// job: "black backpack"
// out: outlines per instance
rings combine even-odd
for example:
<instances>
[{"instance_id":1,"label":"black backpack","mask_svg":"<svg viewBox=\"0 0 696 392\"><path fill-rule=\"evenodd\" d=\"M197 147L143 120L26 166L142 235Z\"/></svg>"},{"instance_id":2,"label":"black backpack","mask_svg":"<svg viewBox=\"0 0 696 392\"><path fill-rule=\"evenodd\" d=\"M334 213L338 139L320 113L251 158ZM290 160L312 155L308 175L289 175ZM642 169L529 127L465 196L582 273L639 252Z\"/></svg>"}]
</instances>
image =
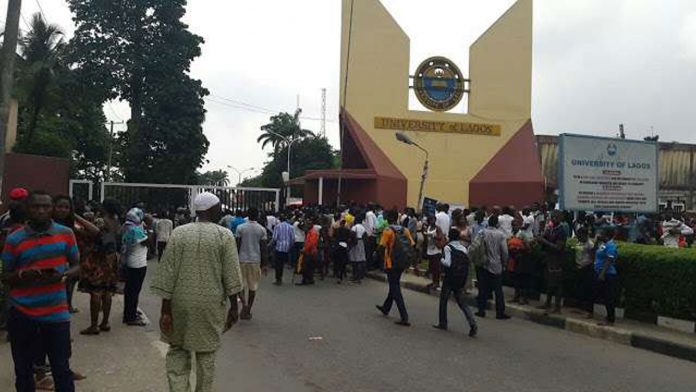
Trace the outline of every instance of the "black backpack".
<instances>
[{"instance_id":1,"label":"black backpack","mask_svg":"<svg viewBox=\"0 0 696 392\"><path fill-rule=\"evenodd\" d=\"M446 268L446 278L451 285L456 288L464 287L468 278L470 263L468 255L464 252L455 248L451 245L447 245L450 249L451 263L450 267Z\"/></svg>"},{"instance_id":2,"label":"black backpack","mask_svg":"<svg viewBox=\"0 0 696 392\"><path fill-rule=\"evenodd\" d=\"M404 229L405 228L396 228L392 227L391 229L395 232L395 241L393 245L391 256L392 260L392 268L398 270L405 270L411 266L416 259L416 253L414 248L411 244L411 242Z\"/></svg>"}]
</instances>

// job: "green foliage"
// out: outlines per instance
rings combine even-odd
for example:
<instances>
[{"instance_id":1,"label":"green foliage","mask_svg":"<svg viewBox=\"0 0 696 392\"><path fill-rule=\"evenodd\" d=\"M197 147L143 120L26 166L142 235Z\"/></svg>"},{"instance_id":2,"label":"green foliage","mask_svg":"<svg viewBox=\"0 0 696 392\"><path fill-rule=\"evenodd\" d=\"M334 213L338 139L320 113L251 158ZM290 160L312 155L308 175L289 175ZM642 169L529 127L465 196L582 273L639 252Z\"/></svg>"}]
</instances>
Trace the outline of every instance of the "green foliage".
<instances>
[{"instance_id":1,"label":"green foliage","mask_svg":"<svg viewBox=\"0 0 696 392\"><path fill-rule=\"evenodd\" d=\"M292 155L291 160L291 178L296 178L304 175L305 171L310 170L317 170L334 168L334 152L326 138L311 136L303 139L293 144L291 151ZM276 155L271 155L271 160L264 166L261 176L261 186L273 188L281 188L283 185L281 173L287 170L287 157L288 152L287 148L282 148Z\"/></svg>"},{"instance_id":2,"label":"green foliage","mask_svg":"<svg viewBox=\"0 0 696 392\"><path fill-rule=\"evenodd\" d=\"M21 39L20 52L21 60L18 65L18 75L14 93L19 102L18 142L14 150L16 152L72 159L72 176L96 180L103 179L111 138L104 125L105 119L102 108L102 101L85 82L81 70L70 67L66 60L66 48L62 38L62 32L58 26L47 24L38 14L33 16L30 31Z\"/></svg>"},{"instance_id":3,"label":"green foliage","mask_svg":"<svg viewBox=\"0 0 696 392\"><path fill-rule=\"evenodd\" d=\"M656 246L621 243L619 247L619 275L623 296L624 305L628 310L690 320L696 320L696 249L675 249Z\"/></svg>"},{"instance_id":4,"label":"green foliage","mask_svg":"<svg viewBox=\"0 0 696 392\"><path fill-rule=\"evenodd\" d=\"M186 0L137 0L115 1L68 0L69 7L75 16L76 27L75 36L71 42L71 59L87 76L91 84L104 98L111 99L119 97L129 102L131 109L131 118L128 124L128 130L119 140L119 164L127 180L139 182L196 182L196 171L203 163L209 144L201 129L205 114L203 98L208 94L201 82L189 76L191 62L201 54L202 38L191 33L181 19L185 13Z\"/></svg>"},{"instance_id":5,"label":"green foliage","mask_svg":"<svg viewBox=\"0 0 696 392\"><path fill-rule=\"evenodd\" d=\"M657 315L696 321L696 249L675 249L652 245L643 245L620 242L619 247L619 255L617 263L620 292L619 299L619 306L625 308L628 315L643 318L653 318ZM575 262L576 252L569 246L566 253L564 271L564 297L569 298L579 298L577 290L580 277ZM541 268L544 264L546 255L539 247L535 247L530 256Z\"/></svg>"},{"instance_id":6,"label":"green foliage","mask_svg":"<svg viewBox=\"0 0 696 392\"><path fill-rule=\"evenodd\" d=\"M228 173L223 170L218 170L214 171L210 171L197 175L197 184L201 185L228 186L230 182L228 177Z\"/></svg>"},{"instance_id":7,"label":"green foliage","mask_svg":"<svg viewBox=\"0 0 696 392\"><path fill-rule=\"evenodd\" d=\"M293 116L288 113L280 113L270 118L271 122L261 127L262 133L257 140L263 149L270 144L273 148L275 156L277 155L282 145L286 143L286 139L293 140L305 138L314 135L311 131L302 129L300 122L301 109L298 109Z\"/></svg>"}]
</instances>

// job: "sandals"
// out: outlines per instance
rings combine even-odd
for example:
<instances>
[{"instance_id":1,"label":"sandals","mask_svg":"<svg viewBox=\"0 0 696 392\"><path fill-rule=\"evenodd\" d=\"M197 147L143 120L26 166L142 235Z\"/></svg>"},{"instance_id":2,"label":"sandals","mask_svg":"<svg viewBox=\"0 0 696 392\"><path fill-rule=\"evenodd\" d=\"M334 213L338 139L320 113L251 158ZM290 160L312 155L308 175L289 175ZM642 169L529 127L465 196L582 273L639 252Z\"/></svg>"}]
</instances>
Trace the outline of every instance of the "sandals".
<instances>
[{"instance_id":1,"label":"sandals","mask_svg":"<svg viewBox=\"0 0 696 392\"><path fill-rule=\"evenodd\" d=\"M81 335L91 336L100 334L100 329L96 327L90 327L86 329L81 331L80 332Z\"/></svg>"},{"instance_id":2,"label":"sandals","mask_svg":"<svg viewBox=\"0 0 696 392\"><path fill-rule=\"evenodd\" d=\"M41 380L37 379L35 383L35 388L36 390L45 391L53 391L55 390L55 386L52 377L51 377L47 375L40 379Z\"/></svg>"}]
</instances>

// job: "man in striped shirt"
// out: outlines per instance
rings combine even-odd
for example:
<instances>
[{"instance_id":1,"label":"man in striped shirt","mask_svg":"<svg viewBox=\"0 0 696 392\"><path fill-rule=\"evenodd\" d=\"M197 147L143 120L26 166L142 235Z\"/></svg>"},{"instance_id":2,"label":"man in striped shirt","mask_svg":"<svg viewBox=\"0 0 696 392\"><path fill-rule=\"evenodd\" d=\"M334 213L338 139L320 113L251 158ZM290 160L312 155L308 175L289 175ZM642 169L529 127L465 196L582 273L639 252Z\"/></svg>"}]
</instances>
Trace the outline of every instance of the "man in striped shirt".
<instances>
[{"instance_id":1,"label":"man in striped shirt","mask_svg":"<svg viewBox=\"0 0 696 392\"><path fill-rule=\"evenodd\" d=\"M56 391L74 392L73 376L69 364L70 350L70 316L68 307L65 282L70 277L78 276L79 270L79 254L74 234L71 229L52 222L53 203L50 195L43 192L33 192L27 200L28 225L12 234L7 238L2 255L2 283L9 287L9 299L10 310L8 327L16 376L16 387L18 391L34 391L35 385L33 363L38 350L37 345L47 352L51 366Z\"/></svg>"},{"instance_id":2,"label":"man in striped shirt","mask_svg":"<svg viewBox=\"0 0 696 392\"><path fill-rule=\"evenodd\" d=\"M272 244L275 246L275 285L282 285L283 271L284 265L289 259L290 252L295 242L294 228L289 222L287 216L282 215L280 218L282 223L276 226L273 232Z\"/></svg>"}]
</instances>

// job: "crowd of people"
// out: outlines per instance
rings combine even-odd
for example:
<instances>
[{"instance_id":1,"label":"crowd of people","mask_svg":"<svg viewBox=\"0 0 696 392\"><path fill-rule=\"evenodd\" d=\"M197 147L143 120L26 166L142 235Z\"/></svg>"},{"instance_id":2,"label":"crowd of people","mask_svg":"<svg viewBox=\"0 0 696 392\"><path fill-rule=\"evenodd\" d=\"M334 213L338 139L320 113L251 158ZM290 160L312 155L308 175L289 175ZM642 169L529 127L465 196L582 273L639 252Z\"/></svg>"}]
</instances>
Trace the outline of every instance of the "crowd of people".
<instances>
[{"instance_id":1,"label":"crowd of people","mask_svg":"<svg viewBox=\"0 0 696 392\"><path fill-rule=\"evenodd\" d=\"M148 323L137 307L150 260L160 260L150 290L162 298L160 329L170 348L167 357L167 377L171 390L185 390L191 371L191 358L196 356L198 384L204 392L212 387L215 358L222 334L240 320L251 320L261 277L273 268L275 285L294 284L311 287L318 280L334 279L337 284L360 285L368 270L382 269L387 275L388 295L376 308L387 316L395 304L400 316L397 325L411 325L400 284L404 271L430 278L429 290L440 292L437 329L448 330L447 305L452 295L468 321L472 338L478 334L478 324L463 298L477 286L477 317L486 317L488 300L494 298L496 319L507 320L503 285L506 273L515 285L514 301L527 305L536 293L532 278L542 269L547 299L540 306L548 312L562 311L563 283L570 238L575 249L583 302L591 318L595 301L600 298L607 307L606 324L615 322L617 238L672 247L690 246L694 232L690 225L668 210L661 218L639 215L630 222L626 216L603 214L569 214L537 204L520 210L509 207L458 209L440 203L433 214L420 214L411 208L386 210L375 204L336 207L310 206L277 212L253 209L224 212L219 198L210 192L196 195L192 209L152 212L141 203L124 212L115 200L76 206L70 197L16 189L11 192L8 212L0 218L0 239L3 243L2 262L3 303L1 313L12 348L18 391L48 390L73 391L75 381L85 377L71 367L70 314L80 311L73 304L74 290L90 295L90 324L79 333L88 336L111 332L112 296L124 293L123 324L136 327ZM541 262L532 256L532 249L540 249L545 256Z\"/></svg>"}]
</instances>

